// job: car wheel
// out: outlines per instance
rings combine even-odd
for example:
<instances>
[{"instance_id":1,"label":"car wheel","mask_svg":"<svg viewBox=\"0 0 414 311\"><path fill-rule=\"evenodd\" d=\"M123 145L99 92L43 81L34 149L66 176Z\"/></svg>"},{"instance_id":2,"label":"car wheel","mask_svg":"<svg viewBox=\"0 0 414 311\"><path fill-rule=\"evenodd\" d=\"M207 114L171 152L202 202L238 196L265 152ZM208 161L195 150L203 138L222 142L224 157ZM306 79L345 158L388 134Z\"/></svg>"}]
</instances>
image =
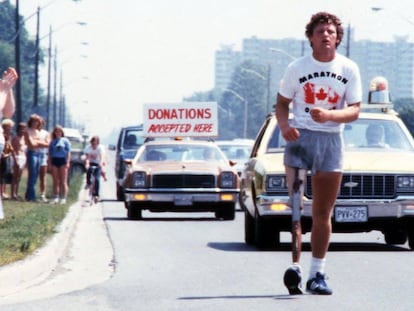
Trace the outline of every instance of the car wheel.
<instances>
[{"instance_id":1,"label":"car wheel","mask_svg":"<svg viewBox=\"0 0 414 311\"><path fill-rule=\"evenodd\" d=\"M116 192L117 200L120 201L124 201L125 199L124 193L123 192L123 188L118 184L116 184Z\"/></svg>"},{"instance_id":2,"label":"car wheel","mask_svg":"<svg viewBox=\"0 0 414 311\"><path fill-rule=\"evenodd\" d=\"M255 221L255 243L258 248L272 248L280 246L280 233L275 225L271 221L260 216L256 210Z\"/></svg>"},{"instance_id":3,"label":"car wheel","mask_svg":"<svg viewBox=\"0 0 414 311\"><path fill-rule=\"evenodd\" d=\"M138 206L134 204L128 203L127 205L126 203L127 213L127 218L131 220L141 220L142 218L142 209Z\"/></svg>"},{"instance_id":4,"label":"car wheel","mask_svg":"<svg viewBox=\"0 0 414 311\"><path fill-rule=\"evenodd\" d=\"M220 209L215 212L215 217L219 219L228 220L234 220L235 218L235 204L233 203L225 203L227 204L223 204L218 208Z\"/></svg>"},{"instance_id":5,"label":"car wheel","mask_svg":"<svg viewBox=\"0 0 414 311\"><path fill-rule=\"evenodd\" d=\"M413 251L414 249L414 229L410 229L408 232L408 242L409 246Z\"/></svg>"},{"instance_id":6,"label":"car wheel","mask_svg":"<svg viewBox=\"0 0 414 311\"><path fill-rule=\"evenodd\" d=\"M389 230L384 232L384 237L385 241L388 245L401 244L405 244L407 240L407 235L405 231L401 229L392 229L394 230Z\"/></svg>"},{"instance_id":7,"label":"car wheel","mask_svg":"<svg viewBox=\"0 0 414 311\"><path fill-rule=\"evenodd\" d=\"M253 218L247 210L245 212L245 243L249 245L254 245L255 243L255 221L254 216Z\"/></svg>"}]
</instances>

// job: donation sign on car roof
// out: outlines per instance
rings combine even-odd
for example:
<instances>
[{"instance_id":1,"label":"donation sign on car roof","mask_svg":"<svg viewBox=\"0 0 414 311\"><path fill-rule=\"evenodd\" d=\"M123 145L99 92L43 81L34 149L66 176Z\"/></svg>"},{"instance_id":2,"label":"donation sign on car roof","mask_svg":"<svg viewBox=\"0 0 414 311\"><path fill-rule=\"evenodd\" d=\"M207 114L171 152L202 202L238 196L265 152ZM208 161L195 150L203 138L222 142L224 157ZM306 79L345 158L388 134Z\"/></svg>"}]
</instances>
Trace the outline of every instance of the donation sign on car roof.
<instances>
[{"instance_id":1,"label":"donation sign on car roof","mask_svg":"<svg viewBox=\"0 0 414 311\"><path fill-rule=\"evenodd\" d=\"M177 136L200 137L213 137L218 135L218 127L217 102L183 102L181 103L149 103L144 105L143 125L144 129L144 136L149 137L166 137Z\"/></svg>"}]
</instances>

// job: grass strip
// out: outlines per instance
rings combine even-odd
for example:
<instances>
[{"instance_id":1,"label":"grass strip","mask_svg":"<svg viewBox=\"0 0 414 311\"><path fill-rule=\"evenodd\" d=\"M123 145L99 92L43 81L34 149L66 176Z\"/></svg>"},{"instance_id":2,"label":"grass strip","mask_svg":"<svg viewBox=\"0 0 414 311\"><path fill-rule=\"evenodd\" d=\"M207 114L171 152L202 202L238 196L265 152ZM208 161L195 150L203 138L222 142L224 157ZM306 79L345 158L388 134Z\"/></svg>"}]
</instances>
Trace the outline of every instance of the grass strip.
<instances>
[{"instance_id":1,"label":"grass strip","mask_svg":"<svg viewBox=\"0 0 414 311\"><path fill-rule=\"evenodd\" d=\"M72 177L69 186L70 189L66 204L59 204L3 200L3 204L5 219L0 220L0 266L6 265L15 261L20 260L31 254L45 243L56 231L57 227L65 217L70 205L77 201L80 188L82 184L84 175L78 174ZM51 176L47 175L47 193L49 198L52 198L52 183ZM21 185L27 184L23 177Z\"/></svg>"}]
</instances>

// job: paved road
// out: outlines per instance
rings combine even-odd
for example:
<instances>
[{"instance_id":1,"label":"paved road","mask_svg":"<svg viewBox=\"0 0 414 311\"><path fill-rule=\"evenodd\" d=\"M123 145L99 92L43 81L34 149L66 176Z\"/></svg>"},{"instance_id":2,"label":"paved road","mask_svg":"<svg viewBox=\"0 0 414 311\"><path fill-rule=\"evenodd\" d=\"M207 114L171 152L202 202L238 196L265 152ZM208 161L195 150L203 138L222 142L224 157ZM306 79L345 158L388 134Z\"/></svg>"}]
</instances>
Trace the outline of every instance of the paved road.
<instances>
[{"instance_id":1,"label":"paved road","mask_svg":"<svg viewBox=\"0 0 414 311\"><path fill-rule=\"evenodd\" d=\"M290 261L290 234L282 234L282 247L276 250L260 251L245 245L243 239L243 213L238 212L235 221L216 221L211 214L158 214L144 213L144 221L127 221L122 203L114 201L115 193L109 181L104 187L104 202L94 208L82 208L76 228L56 269L46 279L16 293L0 297L1 311L40 310L57 310L61 311L84 310L157 310L218 310L222 311L247 310L414 310L412 291L414 268L414 257L406 245L399 247L385 246L381 233L375 232L367 234L335 234L327 262L328 281L334 290L334 295L327 297L305 295L296 297L289 296L282 283L283 272ZM310 258L308 233L304 238L303 267L307 274ZM7 281L0 272L1 285Z\"/></svg>"}]
</instances>

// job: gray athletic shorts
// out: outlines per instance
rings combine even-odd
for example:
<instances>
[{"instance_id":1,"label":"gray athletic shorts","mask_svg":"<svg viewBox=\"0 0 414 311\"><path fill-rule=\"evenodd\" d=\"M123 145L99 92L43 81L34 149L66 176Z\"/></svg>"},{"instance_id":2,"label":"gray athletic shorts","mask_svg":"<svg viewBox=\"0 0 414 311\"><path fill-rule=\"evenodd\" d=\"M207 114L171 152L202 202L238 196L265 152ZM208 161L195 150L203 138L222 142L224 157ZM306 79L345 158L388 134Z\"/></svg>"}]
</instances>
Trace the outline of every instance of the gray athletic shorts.
<instances>
[{"instance_id":1,"label":"gray athletic shorts","mask_svg":"<svg viewBox=\"0 0 414 311\"><path fill-rule=\"evenodd\" d=\"M298 140L294 142L287 142L284 155L284 165L292 167L297 167L302 169L311 170L313 174L318 171L327 172L342 172L344 143L343 142L342 133L335 133L298 129L300 132L300 136Z\"/></svg>"}]
</instances>

